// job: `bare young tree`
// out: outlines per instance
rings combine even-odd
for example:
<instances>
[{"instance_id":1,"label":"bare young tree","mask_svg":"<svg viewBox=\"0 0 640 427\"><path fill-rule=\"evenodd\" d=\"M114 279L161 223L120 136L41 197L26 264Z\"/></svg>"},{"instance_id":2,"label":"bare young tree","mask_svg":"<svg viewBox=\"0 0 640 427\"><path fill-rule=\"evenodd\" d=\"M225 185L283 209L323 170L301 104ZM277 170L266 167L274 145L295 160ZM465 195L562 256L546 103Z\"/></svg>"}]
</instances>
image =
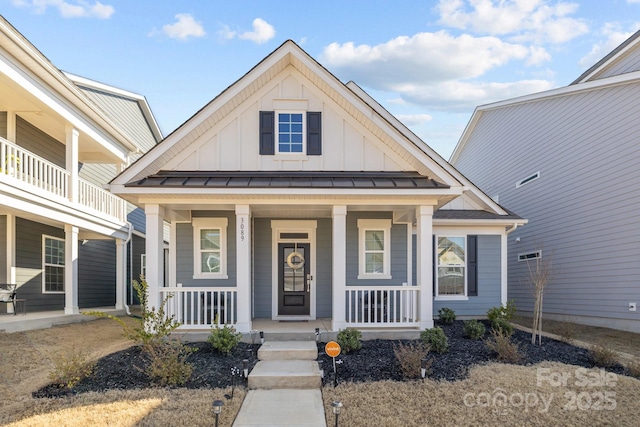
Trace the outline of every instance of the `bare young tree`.
<instances>
[{"instance_id":1,"label":"bare young tree","mask_svg":"<svg viewBox=\"0 0 640 427\"><path fill-rule=\"evenodd\" d=\"M527 264L529 272L529 280L534 296L533 324L532 329L532 342L535 346L537 338L538 345L541 345L542 331L542 325L543 301L544 291L550 281L552 270L552 256L542 257L542 248L536 252L540 255L535 258L528 259Z\"/></svg>"}]
</instances>

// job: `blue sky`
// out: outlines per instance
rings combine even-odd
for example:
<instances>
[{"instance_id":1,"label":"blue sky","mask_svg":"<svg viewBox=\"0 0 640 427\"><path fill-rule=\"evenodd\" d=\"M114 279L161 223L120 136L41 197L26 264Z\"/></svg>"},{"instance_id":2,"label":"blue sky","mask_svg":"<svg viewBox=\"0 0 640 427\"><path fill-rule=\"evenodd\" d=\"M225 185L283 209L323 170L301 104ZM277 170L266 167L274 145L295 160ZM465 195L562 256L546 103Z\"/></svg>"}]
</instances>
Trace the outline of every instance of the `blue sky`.
<instances>
[{"instance_id":1,"label":"blue sky","mask_svg":"<svg viewBox=\"0 0 640 427\"><path fill-rule=\"evenodd\" d=\"M0 13L61 70L144 95L148 101L165 136L172 131L286 40L292 39L345 83L352 79L446 159L450 155L476 106L566 85L640 28L640 0L601 0L579 1L529 0L461 0L421 1L393 0L321 1L163 0L0 0Z\"/></svg>"}]
</instances>

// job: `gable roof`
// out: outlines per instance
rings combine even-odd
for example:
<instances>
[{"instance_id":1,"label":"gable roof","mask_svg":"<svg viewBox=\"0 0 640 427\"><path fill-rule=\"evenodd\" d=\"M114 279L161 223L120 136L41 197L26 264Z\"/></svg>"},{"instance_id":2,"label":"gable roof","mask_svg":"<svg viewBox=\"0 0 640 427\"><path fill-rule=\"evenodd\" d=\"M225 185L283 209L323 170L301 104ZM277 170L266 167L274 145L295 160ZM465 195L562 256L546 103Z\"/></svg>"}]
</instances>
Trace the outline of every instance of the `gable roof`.
<instances>
[{"instance_id":1,"label":"gable roof","mask_svg":"<svg viewBox=\"0 0 640 427\"><path fill-rule=\"evenodd\" d=\"M502 214L507 214L504 210L473 185L441 157L354 83L344 84L291 40L287 40L248 72L218 95L160 143L113 179L111 183L113 189L119 192L127 185L129 189L146 178L166 173L163 168L172 158L188 148L191 143L229 115L247 99L266 85L287 67L291 66L301 74L361 125L375 136L391 150L403 158L421 175L439 183L440 189L449 188L459 193L463 191L472 192L477 200L489 209Z\"/></svg>"}]
</instances>

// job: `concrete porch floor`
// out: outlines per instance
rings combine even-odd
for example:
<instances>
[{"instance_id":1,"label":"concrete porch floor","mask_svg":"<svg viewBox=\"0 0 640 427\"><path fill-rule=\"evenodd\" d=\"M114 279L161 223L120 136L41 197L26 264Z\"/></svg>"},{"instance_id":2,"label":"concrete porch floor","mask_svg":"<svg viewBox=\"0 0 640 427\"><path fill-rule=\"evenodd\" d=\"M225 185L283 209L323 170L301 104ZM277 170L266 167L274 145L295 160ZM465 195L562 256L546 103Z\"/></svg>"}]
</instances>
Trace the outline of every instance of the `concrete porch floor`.
<instances>
[{"instance_id":1,"label":"concrete porch floor","mask_svg":"<svg viewBox=\"0 0 640 427\"><path fill-rule=\"evenodd\" d=\"M0 314L0 332L4 332L9 333L40 329L45 329L53 326L97 320L98 317L80 314L72 315L65 315L63 310L57 311L29 312L23 314L19 312L17 314ZM85 309L88 311L98 311L117 316L125 315L125 310L117 310L112 307L103 307L101 308L95 308Z\"/></svg>"}]
</instances>

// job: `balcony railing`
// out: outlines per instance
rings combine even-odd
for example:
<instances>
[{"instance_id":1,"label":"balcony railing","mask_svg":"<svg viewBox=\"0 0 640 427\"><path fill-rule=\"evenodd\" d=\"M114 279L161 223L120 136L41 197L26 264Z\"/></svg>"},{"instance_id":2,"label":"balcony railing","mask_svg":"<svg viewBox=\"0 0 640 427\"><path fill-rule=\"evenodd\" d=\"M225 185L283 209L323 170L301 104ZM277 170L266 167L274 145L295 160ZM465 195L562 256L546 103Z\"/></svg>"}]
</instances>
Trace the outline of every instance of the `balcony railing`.
<instances>
[{"instance_id":1,"label":"balcony railing","mask_svg":"<svg viewBox=\"0 0 640 427\"><path fill-rule=\"evenodd\" d=\"M70 193L70 175L68 171L0 137L0 180L5 177L17 180L39 190L38 194L54 201L64 203L69 201ZM83 207L114 218L120 221L126 221L126 202L122 199L87 181L78 179L78 193L76 202Z\"/></svg>"}]
</instances>

